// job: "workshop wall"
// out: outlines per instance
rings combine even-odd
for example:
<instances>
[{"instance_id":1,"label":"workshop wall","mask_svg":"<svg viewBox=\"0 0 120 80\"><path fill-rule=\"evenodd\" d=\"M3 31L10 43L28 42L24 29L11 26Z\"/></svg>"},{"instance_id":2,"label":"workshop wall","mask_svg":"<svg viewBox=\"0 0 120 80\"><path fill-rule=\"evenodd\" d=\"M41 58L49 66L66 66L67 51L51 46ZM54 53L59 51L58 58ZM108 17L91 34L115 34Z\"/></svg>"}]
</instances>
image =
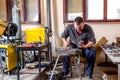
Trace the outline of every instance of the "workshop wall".
<instances>
[{"instance_id":1,"label":"workshop wall","mask_svg":"<svg viewBox=\"0 0 120 80\"><path fill-rule=\"evenodd\" d=\"M52 21L51 19L52 24L52 28L53 34L52 39L51 37L52 45L53 55L56 56L55 49L54 51L55 47L60 47L62 46L62 42L60 38L61 34L65 27L66 23L63 23L63 0L51 0L51 15ZM92 26L95 33L95 34L97 41L103 36L104 36L108 39L108 43L111 43L117 41L115 40L117 36L120 36L120 23L118 22L115 23L87 23L90 24ZM42 23L40 23L46 26L47 25L46 21L47 23L46 10L46 0L40 0L42 1L41 4L42 4L41 6L42 14L41 12L42 17L42 19L41 17ZM29 25L22 25L22 28L23 32L26 28L41 27L41 25L34 25L27 24ZM103 56L100 56L104 58L104 53ZM101 58L100 60L102 60Z\"/></svg>"}]
</instances>

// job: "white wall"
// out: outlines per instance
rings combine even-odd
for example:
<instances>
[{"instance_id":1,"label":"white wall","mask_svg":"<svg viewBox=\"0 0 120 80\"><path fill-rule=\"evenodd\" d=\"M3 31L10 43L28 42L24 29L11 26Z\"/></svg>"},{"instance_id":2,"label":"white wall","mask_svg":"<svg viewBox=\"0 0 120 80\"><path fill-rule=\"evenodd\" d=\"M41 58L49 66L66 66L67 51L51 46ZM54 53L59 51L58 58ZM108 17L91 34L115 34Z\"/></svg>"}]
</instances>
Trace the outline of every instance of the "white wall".
<instances>
[{"instance_id":1,"label":"white wall","mask_svg":"<svg viewBox=\"0 0 120 80\"><path fill-rule=\"evenodd\" d=\"M120 23L103 23L99 24L101 23L97 24L98 23L94 24L90 23L91 27L92 26L96 36L97 41L103 36L104 36L108 39L108 43L111 43L116 41L116 37L120 36Z\"/></svg>"}]
</instances>

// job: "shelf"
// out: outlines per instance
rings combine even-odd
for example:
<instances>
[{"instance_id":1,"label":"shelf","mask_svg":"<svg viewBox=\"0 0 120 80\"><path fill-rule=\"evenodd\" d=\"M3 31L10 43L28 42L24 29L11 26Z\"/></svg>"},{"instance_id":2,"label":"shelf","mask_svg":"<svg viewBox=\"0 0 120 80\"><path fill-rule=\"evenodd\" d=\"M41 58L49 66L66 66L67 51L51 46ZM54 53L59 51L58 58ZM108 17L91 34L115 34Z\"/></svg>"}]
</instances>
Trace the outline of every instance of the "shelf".
<instances>
[{"instance_id":1,"label":"shelf","mask_svg":"<svg viewBox=\"0 0 120 80\"><path fill-rule=\"evenodd\" d=\"M20 74L39 74L39 68L31 69L25 68L20 70ZM44 68L41 68L41 72L43 72L44 71L46 67L42 67Z\"/></svg>"},{"instance_id":2,"label":"shelf","mask_svg":"<svg viewBox=\"0 0 120 80\"><path fill-rule=\"evenodd\" d=\"M36 68L31 68L33 69L28 68L24 68L20 70L20 73L23 74L39 74L39 68L38 67ZM48 65L44 67L41 66L41 72L42 72L48 67L50 63L48 62L42 62L40 63L44 63ZM34 66L35 63L30 63L31 66L33 64ZM37 64L38 63L36 63L36 64Z\"/></svg>"}]
</instances>

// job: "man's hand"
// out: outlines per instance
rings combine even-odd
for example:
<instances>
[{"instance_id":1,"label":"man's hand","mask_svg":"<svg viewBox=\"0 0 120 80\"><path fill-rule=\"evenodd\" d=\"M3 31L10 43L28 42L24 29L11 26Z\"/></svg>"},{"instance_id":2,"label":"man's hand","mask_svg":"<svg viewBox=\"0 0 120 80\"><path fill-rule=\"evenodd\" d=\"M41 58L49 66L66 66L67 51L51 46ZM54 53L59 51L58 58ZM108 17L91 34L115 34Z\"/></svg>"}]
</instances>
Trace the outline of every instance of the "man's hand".
<instances>
[{"instance_id":1,"label":"man's hand","mask_svg":"<svg viewBox=\"0 0 120 80\"><path fill-rule=\"evenodd\" d=\"M69 49L73 47L69 44L70 43L66 41L65 43L64 41L64 47L67 49Z\"/></svg>"},{"instance_id":2,"label":"man's hand","mask_svg":"<svg viewBox=\"0 0 120 80\"><path fill-rule=\"evenodd\" d=\"M86 45L82 44L81 44L80 48L87 48Z\"/></svg>"},{"instance_id":3,"label":"man's hand","mask_svg":"<svg viewBox=\"0 0 120 80\"><path fill-rule=\"evenodd\" d=\"M63 42L64 46L64 47L68 47L69 46L69 42L65 41Z\"/></svg>"},{"instance_id":4,"label":"man's hand","mask_svg":"<svg viewBox=\"0 0 120 80\"><path fill-rule=\"evenodd\" d=\"M66 38L62 38L64 48L65 47L69 47L69 43Z\"/></svg>"},{"instance_id":5,"label":"man's hand","mask_svg":"<svg viewBox=\"0 0 120 80\"><path fill-rule=\"evenodd\" d=\"M68 49L72 48L72 47L67 40L68 39L62 38L63 42L65 48Z\"/></svg>"},{"instance_id":6,"label":"man's hand","mask_svg":"<svg viewBox=\"0 0 120 80\"><path fill-rule=\"evenodd\" d=\"M95 44L92 42L88 42L88 44L84 45L86 44L81 44L81 48L88 48L93 46Z\"/></svg>"}]
</instances>

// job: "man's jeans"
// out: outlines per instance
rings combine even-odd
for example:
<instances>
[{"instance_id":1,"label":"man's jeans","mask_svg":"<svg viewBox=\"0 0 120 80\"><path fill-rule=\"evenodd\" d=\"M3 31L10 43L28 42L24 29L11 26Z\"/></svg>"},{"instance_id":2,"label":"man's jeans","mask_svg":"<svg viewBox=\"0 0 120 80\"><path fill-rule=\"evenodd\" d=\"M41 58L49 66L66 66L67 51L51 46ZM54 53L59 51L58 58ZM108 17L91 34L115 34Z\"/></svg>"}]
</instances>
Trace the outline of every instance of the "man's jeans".
<instances>
[{"instance_id":1,"label":"man's jeans","mask_svg":"<svg viewBox=\"0 0 120 80\"><path fill-rule=\"evenodd\" d=\"M69 72L69 66L70 60L70 56L65 56L63 59L63 72Z\"/></svg>"},{"instance_id":2,"label":"man's jeans","mask_svg":"<svg viewBox=\"0 0 120 80\"><path fill-rule=\"evenodd\" d=\"M85 56L87 61L87 65L85 73L87 76L91 76L92 77L94 66L94 65L96 58L96 49L93 47L89 47L91 48L82 49L82 51ZM68 72L69 70L70 57L69 56L65 56L63 60L63 70L64 72Z\"/></svg>"}]
</instances>

